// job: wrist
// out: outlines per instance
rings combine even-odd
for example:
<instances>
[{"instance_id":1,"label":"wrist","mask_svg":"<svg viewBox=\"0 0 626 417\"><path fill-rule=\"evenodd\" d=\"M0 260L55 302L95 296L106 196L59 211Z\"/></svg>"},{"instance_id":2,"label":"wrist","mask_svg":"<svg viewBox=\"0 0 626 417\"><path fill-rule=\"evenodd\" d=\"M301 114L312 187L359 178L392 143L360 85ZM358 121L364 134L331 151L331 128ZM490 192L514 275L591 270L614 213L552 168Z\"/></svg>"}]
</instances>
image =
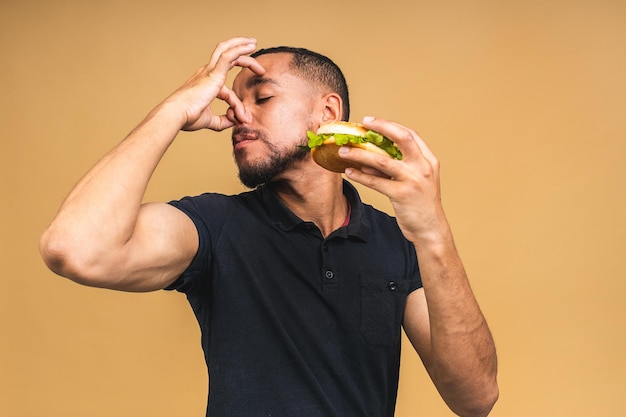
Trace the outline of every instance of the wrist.
<instances>
[{"instance_id":1,"label":"wrist","mask_svg":"<svg viewBox=\"0 0 626 417\"><path fill-rule=\"evenodd\" d=\"M178 105L169 98L162 102L151 111L146 118L146 121L153 121L168 127L179 132L187 122L187 115L181 110L179 105Z\"/></svg>"},{"instance_id":2,"label":"wrist","mask_svg":"<svg viewBox=\"0 0 626 417\"><path fill-rule=\"evenodd\" d=\"M450 248L455 248L453 237L449 227L445 227L440 229L433 229L418 235L413 239L411 241L419 252L429 251L435 253L444 253Z\"/></svg>"}]
</instances>

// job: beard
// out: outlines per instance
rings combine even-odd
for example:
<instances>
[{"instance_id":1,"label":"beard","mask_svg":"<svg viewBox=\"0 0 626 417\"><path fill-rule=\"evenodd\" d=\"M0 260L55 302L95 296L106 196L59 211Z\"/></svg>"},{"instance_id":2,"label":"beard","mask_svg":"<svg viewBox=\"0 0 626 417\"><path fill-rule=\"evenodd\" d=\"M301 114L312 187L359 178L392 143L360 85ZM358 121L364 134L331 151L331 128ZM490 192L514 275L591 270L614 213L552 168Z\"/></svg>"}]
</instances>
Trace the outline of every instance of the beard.
<instances>
[{"instance_id":1,"label":"beard","mask_svg":"<svg viewBox=\"0 0 626 417\"><path fill-rule=\"evenodd\" d=\"M267 136L262 132L245 128L241 128L233 133L245 131L245 133L256 135L257 139L266 145L267 151L264 158L249 162L242 161L238 160L235 154L235 160L239 169L239 178L242 184L248 188L253 189L261 185L268 184L275 178L286 170L291 168L294 164L303 160L309 155L309 151L301 146L305 146L308 143L305 135L299 144L288 150L282 150L269 140Z\"/></svg>"}]
</instances>

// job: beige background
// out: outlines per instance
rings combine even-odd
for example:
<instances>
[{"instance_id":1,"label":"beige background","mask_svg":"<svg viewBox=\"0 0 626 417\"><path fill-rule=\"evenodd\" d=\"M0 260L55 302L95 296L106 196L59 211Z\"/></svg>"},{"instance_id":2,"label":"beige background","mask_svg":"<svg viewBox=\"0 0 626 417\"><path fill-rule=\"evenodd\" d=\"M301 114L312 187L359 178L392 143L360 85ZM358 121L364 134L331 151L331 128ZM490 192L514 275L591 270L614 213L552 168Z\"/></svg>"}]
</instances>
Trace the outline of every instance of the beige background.
<instances>
[{"instance_id":1,"label":"beige background","mask_svg":"<svg viewBox=\"0 0 626 417\"><path fill-rule=\"evenodd\" d=\"M0 0L1 279L0 306L0 416L203 416L207 384L196 322L183 296L175 293L125 294L77 286L48 272L38 257L37 240L71 186L101 155L117 143L157 103L206 61L217 41L240 34L258 37L261 46L288 44L308 47L330 55L343 67L351 85L355 121L368 114L397 120L418 130L442 161L445 206L477 295L494 332L499 352L501 396L492 416L609 417L626 415L625 383L626 198L626 2L605 0L555 1L330 1L167 1ZM240 191L231 159L228 134L181 134L155 175L146 199L161 201L210 190L231 193ZM404 354L397 416L450 416L407 344ZM388 211L391 207L377 195L364 191L364 199Z\"/></svg>"}]
</instances>

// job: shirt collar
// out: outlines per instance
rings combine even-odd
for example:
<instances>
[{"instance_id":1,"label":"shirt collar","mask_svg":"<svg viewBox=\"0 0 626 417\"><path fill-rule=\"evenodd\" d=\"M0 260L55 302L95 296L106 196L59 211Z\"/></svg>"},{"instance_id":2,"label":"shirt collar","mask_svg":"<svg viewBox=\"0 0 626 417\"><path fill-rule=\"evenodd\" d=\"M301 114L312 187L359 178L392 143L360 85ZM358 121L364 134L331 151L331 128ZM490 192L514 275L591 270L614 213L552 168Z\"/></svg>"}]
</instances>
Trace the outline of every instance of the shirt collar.
<instances>
[{"instance_id":1,"label":"shirt collar","mask_svg":"<svg viewBox=\"0 0 626 417\"><path fill-rule=\"evenodd\" d=\"M335 231L332 235L346 237L353 237L361 240L366 241L369 235L370 226L364 215L364 206L355 187L347 181L343 179L343 191L351 207L350 221L347 227L343 227ZM270 219L278 226L286 231L291 231L308 223L302 220L289 209L284 204L277 195L271 183L260 187L256 190L259 194Z\"/></svg>"}]
</instances>

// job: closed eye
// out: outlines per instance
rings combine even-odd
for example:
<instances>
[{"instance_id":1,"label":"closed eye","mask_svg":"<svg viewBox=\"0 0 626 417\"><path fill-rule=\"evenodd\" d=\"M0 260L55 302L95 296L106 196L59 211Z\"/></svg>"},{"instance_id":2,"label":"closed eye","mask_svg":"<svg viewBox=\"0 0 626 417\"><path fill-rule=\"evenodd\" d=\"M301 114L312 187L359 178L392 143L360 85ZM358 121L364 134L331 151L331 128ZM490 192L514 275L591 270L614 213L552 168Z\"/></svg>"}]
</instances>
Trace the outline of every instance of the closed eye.
<instances>
[{"instance_id":1,"label":"closed eye","mask_svg":"<svg viewBox=\"0 0 626 417\"><path fill-rule=\"evenodd\" d=\"M256 99L255 102L257 104L263 104L270 100L272 97L273 96L268 96L266 97L261 97Z\"/></svg>"}]
</instances>

